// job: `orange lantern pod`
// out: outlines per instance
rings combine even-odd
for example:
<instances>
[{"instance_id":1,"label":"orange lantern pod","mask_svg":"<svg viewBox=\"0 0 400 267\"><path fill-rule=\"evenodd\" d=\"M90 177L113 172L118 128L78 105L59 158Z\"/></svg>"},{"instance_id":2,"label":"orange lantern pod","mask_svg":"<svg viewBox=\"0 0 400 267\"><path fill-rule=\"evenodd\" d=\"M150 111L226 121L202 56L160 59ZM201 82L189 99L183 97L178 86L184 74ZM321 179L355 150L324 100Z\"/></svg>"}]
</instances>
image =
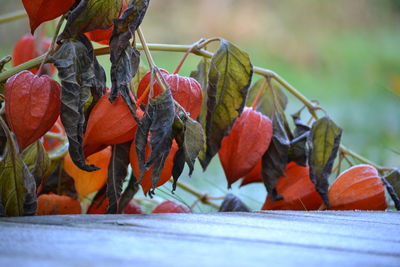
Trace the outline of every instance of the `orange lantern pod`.
<instances>
[{"instance_id":1,"label":"orange lantern pod","mask_svg":"<svg viewBox=\"0 0 400 267\"><path fill-rule=\"evenodd\" d=\"M329 201L331 205L329 209L334 210L387 210L387 204L384 191L384 185L375 168L369 165L356 165L341 173L331 186L328 192Z\"/></svg>"},{"instance_id":2,"label":"orange lantern pod","mask_svg":"<svg viewBox=\"0 0 400 267\"><path fill-rule=\"evenodd\" d=\"M65 131L60 118L59 116L57 120L55 123L52 127L48 132L48 133L58 135L59 137L55 138L44 136L43 141L43 145L46 151L49 152L55 149L64 142L63 141L64 139L65 141L67 137Z\"/></svg>"},{"instance_id":3,"label":"orange lantern pod","mask_svg":"<svg viewBox=\"0 0 400 267\"><path fill-rule=\"evenodd\" d=\"M170 179L172 175L173 163L173 159L178 149L178 146L174 140L171 149L165 161L164 167L161 172L159 180L156 185L158 187L166 183ZM133 142L130 149L130 160L133 173L138 180L140 176L140 173L137 155L136 151L135 142ZM145 171L142 181L141 185L144 193L146 194L152 187L151 174L152 176L152 168L148 169L150 170ZM146 160L150 155L151 151L149 143L146 147Z\"/></svg>"},{"instance_id":4,"label":"orange lantern pod","mask_svg":"<svg viewBox=\"0 0 400 267\"><path fill-rule=\"evenodd\" d=\"M256 165L249 173L245 175L241 182L241 185L239 186L243 186L252 183L263 182L262 177L262 159L260 159L257 163Z\"/></svg>"},{"instance_id":5,"label":"orange lantern pod","mask_svg":"<svg viewBox=\"0 0 400 267\"><path fill-rule=\"evenodd\" d=\"M96 171L91 172L87 172L78 168L72 161L69 152L64 159L64 169L70 177L71 176L74 180L75 184L75 188L78 193L79 197L81 198L93 192L97 191L105 185L107 178L108 170L108 166L110 161L111 155L111 147L106 148L92 155L87 158L87 164L93 164L99 167L100 169Z\"/></svg>"},{"instance_id":6,"label":"orange lantern pod","mask_svg":"<svg viewBox=\"0 0 400 267\"><path fill-rule=\"evenodd\" d=\"M39 196L37 202L38 200L38 206L37 215L51 215L74 214L81 214L81 209L80 202L72 197L66 196L62 196L50 193L52 194L44 194Z\"/></svg>"},{"instance_id":7,"label":"orange lantern pod","mask_svg":"<svg viewBox=\"0 0 400 267\"><path fill-rule=\"evenodd\" d=\"M316 190L314 185L309 178L309 166L305 167L298 165L291 161L286 167L285 171L286 177L278 177L278 183L276 187L278 193L284 197L284 200L272 201L268 196L261 210L315 210L319 208L322 203L322 199Z\"/></svg>"},{"instance_id":8,"label":"orange lantern pod","mask_svg":"<svg viewBox=\"0 0 400 267\"><path fill-rule=\"evenodd\" d=\"M112 104L108 99L110 93L107 93L99 99L99 100L93 108L89 116L86 130L83 142L84 153L86 157L91 155L96 152L101 150L110 145L123 143L128 141L134 139L136 131L137 124L123 98L119 95L117 99ZM137 109L137 114L140 118L143 113L140 109Z\"/></svg>"},{"instance_id":9,"label":"orange lantern pod","mask_svg":"<svg viewBox=\"0 0 400 267\"><path fill-rule=\"evenodd\" d=\"M235 122L228 136L223 138L219 152L219 157L228 181L228 188L233 183L250 172L254 167L268 148L272 137L272 123L269 118L250 108L245 108L239 118Z\"/></svg>"}]
</instances>

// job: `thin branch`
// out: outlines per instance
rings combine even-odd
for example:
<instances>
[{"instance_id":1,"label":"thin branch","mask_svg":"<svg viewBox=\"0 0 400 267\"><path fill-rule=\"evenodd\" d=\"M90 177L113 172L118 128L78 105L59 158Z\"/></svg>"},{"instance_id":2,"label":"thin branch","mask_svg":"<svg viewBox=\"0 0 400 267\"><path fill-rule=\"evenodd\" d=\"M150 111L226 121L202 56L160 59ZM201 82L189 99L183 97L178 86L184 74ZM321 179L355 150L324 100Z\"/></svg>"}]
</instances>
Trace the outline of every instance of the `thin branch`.
<instances>
[{"instance_id":1,"label":"thin branch","mask_svg":"<svg viewBox=\"0 0 400 267\"><path fill-rule=\"evenodd\" d=\"M27 17L27 14L25 10L19 10L14 12L5 14L0 16L0 24L6 23L9 22L23 18Z\"/></svg>"}]
</instances>

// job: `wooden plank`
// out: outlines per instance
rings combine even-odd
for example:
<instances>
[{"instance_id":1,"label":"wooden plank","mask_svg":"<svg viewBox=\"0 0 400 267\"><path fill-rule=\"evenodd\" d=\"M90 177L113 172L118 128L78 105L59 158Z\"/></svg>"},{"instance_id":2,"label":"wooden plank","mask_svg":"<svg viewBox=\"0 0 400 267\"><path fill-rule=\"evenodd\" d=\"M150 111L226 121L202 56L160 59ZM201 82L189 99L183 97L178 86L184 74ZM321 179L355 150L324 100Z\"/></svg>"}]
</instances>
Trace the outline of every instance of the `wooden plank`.
<instances>
[{"instance_id":1,"label":"wooden plank","mask_svg":"<svg viewBox=\"0 0 400 267\"><path fill-rule=\"evenodd\" d=\"M379 265L400 266L400 213L392 212L309 212L269 211L250 213L176 214L114 215L44 216L0 219L0 266L35 264L80 265L94 265L105 266L109 265L184 266L264 266L268 264L295 265L299 264L326 265Z\"/></svg>"}]
</instances>

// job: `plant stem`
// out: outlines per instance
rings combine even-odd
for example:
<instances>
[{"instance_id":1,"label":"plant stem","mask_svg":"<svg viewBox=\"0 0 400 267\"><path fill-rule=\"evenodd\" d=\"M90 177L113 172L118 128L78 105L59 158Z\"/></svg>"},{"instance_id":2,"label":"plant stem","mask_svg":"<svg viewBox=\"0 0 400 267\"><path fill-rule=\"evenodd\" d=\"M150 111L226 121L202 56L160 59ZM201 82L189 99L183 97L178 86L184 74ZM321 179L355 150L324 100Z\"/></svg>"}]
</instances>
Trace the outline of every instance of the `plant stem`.
<instances>
[{"instance_id":1,"label":"plant stem","mask_svg":"<svg viewBox=\"0 0 400 267\"><path fill-rule=\"evenodd\" d=\"M217 197L208 197L207 194L204 194L185 184L178 181L176 185L185 191L197 197L202 203L210 206L218 210L220 208L219 205L216 204L210 201L210 199L214 199L216 200L221 198ZM172 183L174 182L172 180L168 180Z\"/></svg>"},{"instance_id":2,"label":"plant stem","mask_svg":"<svg viewBox=\"0 0 400 267\"><path fill-rule=\"evenodd\" d=\"M307 107L311 114L315 119L319 118L315 111L322 108L316 105L302 94L279 75L272 71L261 67L254 66L253 69L254 73L264 76L271 77L293 95ZM164 44L151 43L147 44L145 41L142 32L138 30L139 37L143 36L143 43L136 45L137 49L145 51L146 55L149 54L152 64L154 64L154 62L149 51L181 52L185 53L189 49L194 46L192 45ZM3 82L11 76L23 70L30 69L39 65L45 56L43 55L4 72L0 73L0 82ZM349 155L360 162L366 164L373 166L381 173L391 170L393 170L393 168L382 167L363 157L352 151L343 145L340 145L340 151ZM193 49L191 52L196 55L208 58L214 56L212 52L202 49ZM94 49L97 56L109 54L109 47L103 47L105 48Z\"/></svg>"},{"instance_id":3,"label":"plant stem","mask_svg":"<svg viewBox=\"0 0 400 267\"><path fill-rule=\"evenodd\" d=\"M27 12L26 14L25 10L20 10L18 11L17 11L0 16L0 24L6 23L9 22L23 18L27 16Z\"/></svg>"}]
</instances>

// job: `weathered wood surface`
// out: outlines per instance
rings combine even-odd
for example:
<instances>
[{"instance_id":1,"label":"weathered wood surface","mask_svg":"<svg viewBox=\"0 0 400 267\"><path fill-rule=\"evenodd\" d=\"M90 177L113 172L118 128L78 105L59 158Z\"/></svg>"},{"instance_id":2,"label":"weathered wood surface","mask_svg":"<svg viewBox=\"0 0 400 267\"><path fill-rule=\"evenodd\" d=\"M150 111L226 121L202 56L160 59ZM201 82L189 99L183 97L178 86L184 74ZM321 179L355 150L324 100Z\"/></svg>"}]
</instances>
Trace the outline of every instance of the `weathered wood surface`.
<instances>
[{"instance_id":1,"label":"weathered wood surface","mask_svg":"<svg viewBox=\"0 0 400 267\"><path fill-rule=\"evenodd\" d=\"M42 217L0 218L0 266L54 265L69 266L154 266L283 266L291 265L378 266L400 266L400 213L392 212L291 212L277 211L275 212L195 214L104 215L50 216Z\"/></svg>"}]
</instances>

